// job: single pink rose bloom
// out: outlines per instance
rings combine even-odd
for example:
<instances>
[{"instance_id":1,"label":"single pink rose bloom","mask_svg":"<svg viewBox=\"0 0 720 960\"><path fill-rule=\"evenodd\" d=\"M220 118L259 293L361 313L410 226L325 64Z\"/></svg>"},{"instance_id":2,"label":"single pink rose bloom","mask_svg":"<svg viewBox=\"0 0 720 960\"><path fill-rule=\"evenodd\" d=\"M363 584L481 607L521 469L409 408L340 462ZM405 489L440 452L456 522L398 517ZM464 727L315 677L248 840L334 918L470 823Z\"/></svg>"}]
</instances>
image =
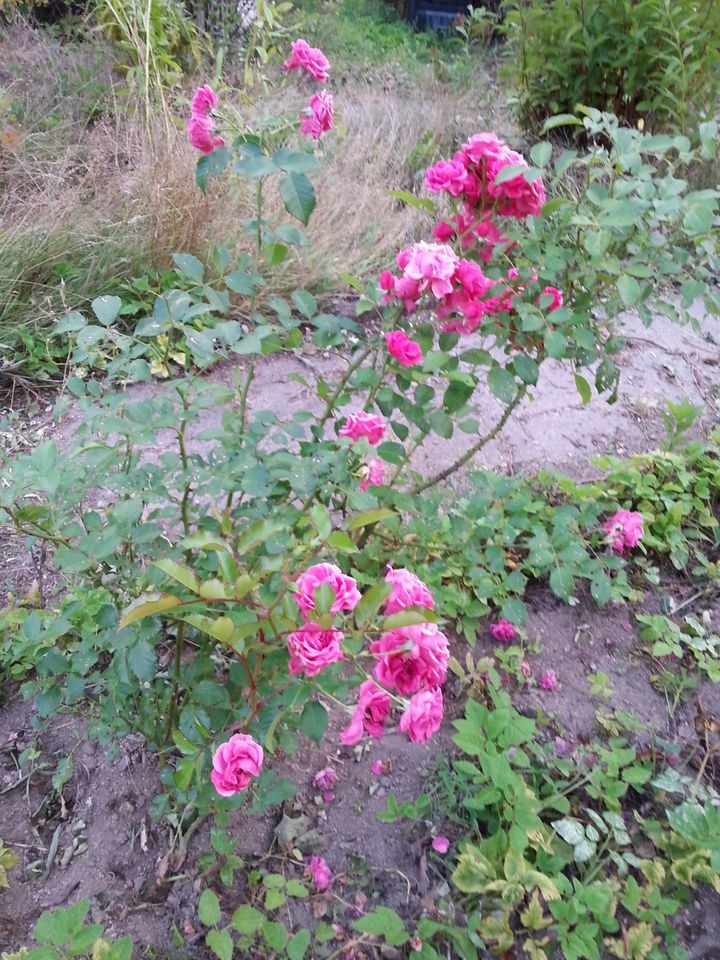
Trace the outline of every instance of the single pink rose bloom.
<instances>
[{"instance_id":1,"label":"single pink rose bloom","mask_svg":"<svg viewBox=\"0 0 720 960\"><path fill-rule=\"evenodd\" d=\"M429 288L435 297L439 298L453 292L452 281L459 258L447 244L434 244L419 242L407 248L398 255L398 262L406 278L416 282L420 291Z\"/></svg>"},{"instance_id":2,"label":"single pink rose bloom","mask_svg":"<svg viewBox=\"0 0 720 960\"><path fill-rule=\"evenodd\" d=\"M264 757L263 749L251 736L244 734L234 734L228 741L220 745L215 751L212 762L211 781L220 796L228 797L241 792L247 788L252 779L260 774Z\"/></svg>"},{"instance_id":3,"label":"single pink rose bloom","mask_svg":"<svg viewBox=\"0 0 720 960\"><path fill-rule=\"evenodd\" d=\"M490 630L492 637L499 641L506 642L512 640L516 635L515 626L505 619L501 619L496 623L491 625Z\"/></svg>"},{"instance_id":4,"label":"single pink rose bloom","mask_svg":"<svg viewBox=\"0 0 720 960\"><path fill-rule=\"evenodd\" d=\"M392 585L392 591L385 603L384 609L386 616L395 613L410 606L420 606L430 609L435 609L435 601L428 587L413 573L403 568L394 569L390 566L384 581Z\"/></svg>"},{"instance_id":5,"label":"single pink rose bloom","mask_svg":"<svg viewBox=\"0 0 720 960\"><path fill-rule=\"evenodd\" d=\"M297 590L294 595L296 601L302 613L303 619L307 620L310 613L315 611L314 592L321 584L328 583L336 596L331 608L331 613L335 614L341 611L349 611L354 609L360 599L360 594L356 582L353 577L343 574L339 567L330 563L321 563L312 566L297 578L296 584Z\"/></svg>"},{"instance_id":6,"label":"single pink rose bloom","mask_svg":"<svg viewBox=\"0 0 720 960\"><path fill-rule=\"evenodd\" d=\"M643 518L640 512L621 510L616 513L603 525L603 529L616 552L623 554L625 548L634 548L644 535Z\"/></svg>"},{"instance_id":7,"label":"single pink rose bloom","mask_svg":"<svg viewBox=\"0 0 720 960\"><path fill-rule=\"evenodd\" d=\"M321 856L311 856L308 860L303 874L308 877L312 877L314 884L319 892L324 892L330 885L333 879L333 875L327 862Z\"/></svg>"},{"instance_id":8,"label":"single pink rose bloom","mask_svg":"<svg viewBox=\"0 0 720 960\"><path fill-rule=\"evenodd\" d=\"M331 791L337 782L338 777L334 769L330 766L326 766L315 774L313 781L314 785L324 791Z\"/></svg>"},{"instance_id":9,"label":"single pink rose bloom","mask_svg":"<svg viewBox=\"0 0 720 960\"><path fill-rule=\"evenodd\" d=\"M317 623L307 622L298 631L288 634L287 643L290 656L289 671L290 677L302 672L309 677L315 676L332 663L343 661L345 657L340 646L344 638L343 633L337 629L323 630Z\"/></svg>"},{"instance_id":10,"label":"single pink rose bloom","mask_svg":"<svg viewBox=\"0 0 720 960\"><path fill-rule=\"evenodd\" d=\"M557 691L558 683L556 673L552 670L547 670L538 677L538 686L544 690L551 692Z\"/></svg>"},{"instance_id":11,"label":"single pink rose bloom","mask_svg":"<svg viewBox=\"0 0 720 960\"><path fill-rule=\"evenodd\" d=\"M384 484L384 465L383 461L377 458L372 458L363 469L364 474L359 485L360 491L367 492L370 486L379 486Z\"/></svg>"},{"instance_id":12,"label":"single pink rose bloom","mask_svg":"<svg viewBox=\"0 0 720 960\"><path fill-rule=\"evenodd\" d=\"M400 719L399 727L401 732L406 733L412 742L424 742L429 740L440 727L443 716L443 701L442 692L439 687L431 689L424 689L415 694Z\"/></svg>"},{"instance_id":13,"label":"single pink rose bloom","mask_svg":"<svg viewBox=\"0 0 720 960\"><path fill-rule=\"evenodd\" d=\"M204 154L210 154L216 147L225 145L223 138L213 136L212 131L214 124L212 118L208 117L192 116L189 121L188 126L188 140L190 144Z\"/></svg>"},{"instance_id":14,"label":"single pink rose bloom","mask_svg":"<svg viewBox=\"0 0 720 960\"><path fill-rule=\"evenodd\" d=\"M457 231L455 227L446 221L440 221L434 229L433 234L434 238L440 243L445 244L454 237Z\"/></svg>"},{"instance_id":15,"label":"single pink rose bloom","mask_svg":"<svg viewBox=\"0 0 720 960\"><path fill-rule=\"evenodd\" d=\"M385 333L386 342L389 353L403 365L407 367L413 366L419 364L422 360L422 352L420 346L414 341L410 340L402 330L396 330Z\"/></svg>"},{"instance_id":16,"label":"single pink rose bloom","mask_svg":"<svg viewBox=\"0 0 720 960\"><path fill-rule=\"evenodd\" d=\"M319 82L327 82L330 66L329 61L319 48L310 47L306 40L299 39L291 43L292 53L282 66L282 71L291 71L297 69L302 69Z\"/></svg>"},{"instance_id":17,"label":"single pink rose bloom","mask_svg":"<svg viewBox=\"0 0 720 960\"><path fill-rule=\"evenodd\" d=\"M449 658L448 640L435 624L420 624L390 631L370 644L370 651L378 658L374 673L379 682L390 688L394 687L403 695L413 694L423 688L439 686L445 681Z\"/></svg>"},{"instance_id":18,"label":"single pink rose bloom","mask_svg":"<svg viewBox=\"0 0 720 960\"><path fill-rule=\"evenodd\" d=\"M463 193L467 176L467 170L462 160L454 160L448 161L440 161L427 169L425 177L425 184L430 192L445 192L456 199Z\"/></svg>"},{"instance_id":19,"label":"single pink rose bloom","mask_svg":"<svg viewBox=\"0 0 720 960\"><path fill-rule=\"evenodd\" d=\"M340 735L341 741L348 746L358 743L364 732L378 740L382 737L391 705L391 697L371 680L367 680L360 685L359 692L359 698L350 725Z\"/></svg>"},{"instance_id":20,"label":"single pink rose bloom","mask_svg":"<svg viewBox=\"0 0 720 960\"><path fill-rule=\"evenodd\" d=\"M310 113L301 115L301 132L304 136L308 136L317 141L322 133L332 130L333 124L333 98L331 94L323 90L310 97Z\"/></svg>"},{"instance_id":21,"label":"single pink rose bloom","mask_svg":"<svg viewBox=\"0 0 720 960\"><path fill-rule=\"evenodd\" d=\"M441 854L446 854L449 848L449 841L447 837L441 835L434 838L432 842L432 846L433 850Z\"/></svg>"},{"instance_id":22,"label":"single pink rose bloom","mask_svg":"<svg viewBox=\"0 0 720 960\"><path fill-rule=\"evenodd\" d=\"M216 108L218 101L217 96L209 85L206 84L196 90L191 102L191 115L194 117L206 118L210 111Z\"/></svg>"},{"instance_id":23,"label":"single pink rose bloom","mask_svg":"<svg viewBox=\"0 0 720 960\"><path fill-rule=\"evenodd\" d=\"M556 288L551 286L547 286L543 290L536 302L540 305L542 297L548 297L552 298L549 305L541 308L548 312L552 312L563 306L564 300L562 292Z\"/></svg>"},{"instance_id":24,"label":"single pink rose bloom","mask_svg":"<svg viewBox=\"0 0 720 960\"><path fill-rule=\"evenodd\" d=\"M373 774L376 776L381 776L384 771L384 764L382 760L376 760L372 765L371 769Z\"/></svg>"},{"instance_id":25,"label":"single pink rose bloom","mask_svg":"<svg viewBox=\"0 0 720 960\"><path fill-rule=\"evenodd\" d=\"M355 441L363 437L367 437L369 444L374 447L382 441L385 431L385 422L382 416L359 411L348 416L339 431L339 436L348 437Z\"/></svg>"}]
</instances>

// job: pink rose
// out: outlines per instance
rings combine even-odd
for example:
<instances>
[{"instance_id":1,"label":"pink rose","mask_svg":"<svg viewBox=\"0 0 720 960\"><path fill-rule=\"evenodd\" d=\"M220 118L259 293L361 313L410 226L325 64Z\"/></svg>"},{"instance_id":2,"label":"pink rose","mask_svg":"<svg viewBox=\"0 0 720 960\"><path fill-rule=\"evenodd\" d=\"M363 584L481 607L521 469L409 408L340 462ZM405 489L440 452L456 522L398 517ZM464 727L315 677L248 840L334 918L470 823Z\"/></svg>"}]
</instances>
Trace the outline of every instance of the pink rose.
<instances>
[{"instance_id":1,"label":"pink rose","mask_svg":"<svg viewBox=\"0 0 720 960\"><path fill-rule=\"evenodd\" d=\"M633 549L644 535L643 518L639 512L621 510L616 513L603 525L603 529L616 552L623 554L625 547Z\"/></svg>"},{"instance_id":2,"label":"pink rose","mask_svg":"<svg viewBox=\"0 0 720 960\"><path fill-rule=\"evenodd\" d=\"M402 330L395 330L390 332L385 333L385 336L389 353L403 365L408 367L416 365L422 361L422 352L420 346L414 341L410 340Z\"/></svg>"},{"instance_id":3,"label":"pink rose","mask_svg":"<svg viewBox=\"0 0 720 960\"><path fill-rule=\"evenodd\" d=\"M410 606L420 606L434 610L435 602L429 589L415 574L403 568L395 569L389 568L384 581L391 584L393 589L386 601L384 609L386 616L395 613Z\"/></svg>"},{"instance_id":4,"label":"pink rose","mask_svg":"<svg viewBox=\"0 0 720 960\"><path fill-rule=\"evenodd\" d=\"M417 283L420 291L429 288L438 299L452 292L452 280L458 259L452 248L444 244L434 244L419 242L405 249L398 256L398 264L404 272L405 277Z\"/></svg>"},{"instance_id":5,"label":"pink rose","mask_svg":"<svg viewBox=\"0 0 720 960\"><path fill-rule=\"evenodd\" d=\"M204 86L198 88L193 96L191 103L191 116L204 118L217 106L218 100L216 95L209 85L205 84Z\"/></svg>"},{"instance_id":6,"label":"pink rose","mask_svg":"<svg viewBox=\"0 0 720 960\"><path fill-rule=\"evenodd\" d=\"M359 489L363 492L367 492L370 486L379 486L384 484L384 464L382 460L375 458L370 460L364 468L364 475L359 485Z\"/></svg>"},{"instance_id":7,"label":"pink rose","mask_svg":"<svg viewBox=\"0 0 720 960\"><path fill-rule=\"evenodd\" d=\"M551 312L556 310L563 306L564 300L562 292L553 286L547 286L542 291L541 295L536 302L540 303L542 297L548 297L552 298L550 304L541 308L547 312Z\"/></svg>"},{"instance_id":8,"label":"pink rose","mask_svg":"<svg viewBox=\"0 0 720 960\"><path fill-rule=\"evenodd\" d=\"M319 48L311 48L304 39L299 39L291 43L292 51L291 55L282 66L283 71L289 71L297 69L303 69L319 82L327 82L330 66L329 61Z\"/></svg>"},{"instance_id":9,"label":"pink rose","mask_svg":"<svg viewBox=\"0 0 720 960\"><path fill-rule=\"evenodd\" d=\"M289 675L293 676L299 673L303 673L309 677L315 676L330 664L344 660L344 655L340 645L344 638L342 632L336 629L324 630L316 623L307 622L297 631L289 634L287 640L288 650L290 654Z\"/></svg>"},{"instance_id":10,"label":"pink rose","mask_svg":"<svg viewBox=\"0 0 720 960\"><path fill-rule=\"evenodd\" d=\"M303 874L308 877L312 877L314 884L319 892L325 891L330 885L333 879L333 875L326 861L320 856L309 857Z\"/></svg>"},{"instance_id":11,"label":"pink rose","mask_svg":"<svg viewBox=\"0 0 720 960\"><path fill-rule=\"evenodd\" d=\"M214 123L211 117L192 116L188 123L188 140L190 144L204 154L210 154L216 147L225 145L222 137L214 137L212 133Z\"/></svg>"},{"instance_id":12,"label":"pink rose","mask_svg":"<svg viewBox=\"0 0 720 960\"><path fill-rule=\"evenodd\" d=\"M360 599L360 594L355 580L351 576L343 574L339 567L330 563L321 563L309 567L296 581L297 591L294 596L304 619L307 620L310 613L315 611L314 592L321 584L326 583L331 587L335 596L330 612L334 614L344 610L348 611L354 609Z\"/></svg>"},{"instance_id":13,"label":"pink rose","mask_svg":"<svg viewBox=\"0 0 720 960\"><path fill-rule=\"evenodd\" d=\"M447 639L434 624L422 624L392 630L370 644L370 652L378 657L374 673L380 683L387 687L395 687L401 694L410 695L425 687L435 687L443 683L447 673L449 650Z\"/></svg>"},{"instance_id":14,"label":"pink rose","mask_svg":"<svg viewBox=\"0 0 720 960\"><path fill-rule=\"evenodd\" d=\"M434 238L440 243L446 243L454 237L456 233L456 228L451 224L446 221L440 221L434 229L433 234Z\"/></svg>"},{"instance_id":15,"label":"pink rose","mask_svg":"<svg viewBox=\"0 0 720 960\"><path fill-rule=\"evenodd\" d=\"M459 160L455 159L450 161L440 161L428 169L425 176L425 184L430 192L446 192L457 199L463 192L467 175L466 166Z\"/></svg>"},{"instance_id":16,"label":"pink rose","mask_svg":"<svg viewBox=\"0 0 720 960\"><path fill-rule=\"evenodd\" d=\"M247 788L252 778L260 775L264 756L262 747L250 736L245 734L234 734L228 741L220 745L215 751L212 763L211 780L219 795L228 797L241 792Z\"/></svg>"},{"instance_id":17,"label":"pink rose","mask_svg":"<svg viewBox=\"0 0 720 960\"><path fill-rule=\"evenodd\" d=\"M501 619L496 623L491 625L490 632L494 639L504 642L511 640L515 637L516 633L515 626L505 619Z\"/></svg>"},{"instance_id":18,"label":"pink rose","mask_svg":"<svg viewBox=\"0 0 720 960\"><path fill-rule=\"evenodd\" d=\"M547 670L538 677L538 686L544 690L551 692L555 691L558 685L556 673L552 670Z\"/></svg>"},{"instance_id":19,"label":"pink rose","mask_svg":"<svg viewBox=\"0 0 720 960\"><path fill-rule=\"evenodd\" d=\"M310 97L310 113L301 115L301 133L305 136L310 136L313 140L317 141L322 133L332 130L333 124L333 98L331 94L323 90Z\"/></svg>"},{"instance_id":20,"label":"pink rose","mask_svg":"<svg viewBox=\"0 0 720 960\"><path fill-rule=\"evenodd\" d=\"M376 760L372 765L371 769L373 774L376 776L381 776L384 771L384 764L382 760Z\"/></svg>"},{"instance_id":21,"label":"pink rose","mask_svg":"<svg viewBox=\"0 0 720 960\"><path fill-rule=\"evenodd\" d=\"M385 422L382 416L359 411L348 416L339 431L339 436L348 437L355 441L363 437L367 437L369 444L374 447L382 441L385 431Z\"/></svg>"},{"instance_id":22,"label":"pink rose","mask_svg":"<svg viewBox=\"0 0 720 960\"><path fill-rule=\"evenodd\" d=\"M441 835L434 838L432 842L432 846L433 850L441 854L446 854L450 846L449 841L447 837Z\"/></svg>"},{"instance_id":23,"label":"pink rose","mask_svg":"<svg viewBox=\"0 0 720 960\"><path fill-rule=\"evenodd\" d=\"M353 745L359 742L364 732L377 739L383 736L385 726L390 709L391 701L390 695L380 688L370 679L361 684L359 691L359 699L350 724L340 735L341 741L347 745Z\"/></svg>"},{"instance_id":24,"label":"pink rose","mask_svg":"<svg viewBox=\"0 0 720 960\"><path fill-rule=\"evenodd\" d=\"M488 159L492 160L501 161L505 155L506 147L505 143L492 133L485 132L471 136L463 146L462 151L466 159L466 164L478 166Z\"/></svg>"},{"instance_id":25,"label":"pink rose","mask_svg":"<svg viewBox=\"0 0 720 960\"><path fill-rule=\"evenodd\" d=\"M437 687L433 689L424 689L414 695L405 711L401 717L399 725L400 731L407 734L412 742L427 742L439 728L443 717L443 699L441 690Z\"/></svg>"}]
</instances>

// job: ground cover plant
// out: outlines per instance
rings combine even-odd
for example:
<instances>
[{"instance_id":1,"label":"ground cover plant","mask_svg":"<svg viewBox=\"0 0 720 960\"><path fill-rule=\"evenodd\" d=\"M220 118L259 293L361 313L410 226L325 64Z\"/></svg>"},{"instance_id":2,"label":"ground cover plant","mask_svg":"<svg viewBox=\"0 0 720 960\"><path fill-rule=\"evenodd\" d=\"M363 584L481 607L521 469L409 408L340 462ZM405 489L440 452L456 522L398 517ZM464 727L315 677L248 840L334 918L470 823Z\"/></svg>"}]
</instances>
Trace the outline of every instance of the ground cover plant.
<instances>
[{"instance_id":1,"label":"ground cover plant","mask_svg":"<svg viewBox=\"0 0 720 960\"><path fill-rule=\"evenodd\" d=\"M78 785L99 754L130 770L133 752L150 773L128 846L158 856L122 911L76 894L44 901L25 931L9 926L8 957L246 956L275 957L480 956L518 948L534 957L683 958L692 941L672 928L696 898L720 889L716 696L720 647L713 623L718 580L718 435L689 440L703 411L688 400L666 404L663 450L597 459L595 480L544 469L530 477L467 470L541 388L546 371L566 368L580 404L618 397L626 311L650 326L657 314L701 328L697 310L716 317L718 190L694 188L689 170L715 155L718 126L710 121L686 135L650 135L584 105L547 126L583 129L586 147L558 152L544 140L519 153L493 132L470 128L425 165L423 184L386 183L388 210L418 217L377 273L341 271L352 309L336 310L304 285L288 287L287 264L310 256L346 95L325 52L299 37L287 45L281 65L268 58L240 106L222 86L203 82L183 110L184 133L197 158L192 188L208 209L237 198L242 245L214 241L203 257L181 248L163 268L61 313L51 334L67 358L55 412L59 435L5 461L0 476L0 512L11 535L27 544L35 575L0 611L0 677L32 706L32 720L6 737L1 798L42 793L30 819L35 835L2 839L0 882L43 883L81 865L92 839ZM564 728L549 706L564 684L565 661L552 658L554 637L533 628L540 593L559 608L610 621L619 614L629 647L626 668L647 679L643 694L666 706L660 726L645 725L617 705L605 661L589 663L581 697L598 703L592 734ZM351 763L360 765L370 750L376 821L418 852L418 880L391 866L379 866L408 887L403 900L356 855L329 855L323 835ZM189 886L192 910L149 942L128 918L139 904L159 904ZM268 363L290 356L301 405L272 404L262 381ZM416 793L391 793L393 758L414 766ZM416 459L430 441L445 451L431 470L419 472ZM340 810L346 822L365 814L366 798L355 793ZM483 390L498 403L479 420L475 399ZM245 843L253 822L270 828L259 846ZM107 804L134 806L119 782ZM61 736L79 718L83 731L73 744ZM426 780L416 770L440 749ZM126 870L115 861L102 884ZM580 621L572 645L591 628Z\"/></svg>"}]
</instances>

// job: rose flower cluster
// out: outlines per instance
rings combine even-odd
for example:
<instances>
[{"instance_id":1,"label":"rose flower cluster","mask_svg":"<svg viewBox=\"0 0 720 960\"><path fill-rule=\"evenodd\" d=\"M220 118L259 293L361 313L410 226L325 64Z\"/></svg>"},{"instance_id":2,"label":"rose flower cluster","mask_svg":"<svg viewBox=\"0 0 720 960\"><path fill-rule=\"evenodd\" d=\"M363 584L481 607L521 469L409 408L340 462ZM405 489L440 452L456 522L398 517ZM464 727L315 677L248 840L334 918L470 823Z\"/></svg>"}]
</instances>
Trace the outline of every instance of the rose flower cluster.
<instances>
[{"instance_id":1,"label":"rose flower cluster","mask_svg":"<svg viewBox=\"0 0 720 960\"><path fill-rule=\"evenodd\" d=\"M385 270L379 280L386 302L399 301L408 313L414 312L425 293L433 296L436 314L445 321L444 332L472 333L486 317L496 318L513 310L513 300L521 294L525 286L515 268L511 268L504 279L492 279L486 276L478 260L486 263L492 260L497 248L509 252L514 245L503 234L499 221L506 217L521 219L539 215L545 202L545 190L540 176L529 181L522 172L529 167L524 158L491 133L479 133L470 138L452 160L440 161L426 171L425 184L430 192L449 194L457 211L435 227L433 243L419 242L406 248L397 255L398 276ZM549 312L563 305L562 293L554 287L545 287L536 299L542 309ZM460 257L450 242L478 259Z\"/></svg>"},{"instance_id":2,"label":"rose flower cluster","mask_svg":"<svg viewBox=\"0 0 720 960\"><path fill-rule=\"evenodd\" d=\"M209 84L196 90L191 103L191 113L188 123L188 139L190 144L204 154L210 154L216 147L225 145L224 138L212 135L218 119L214 114L219 100ZM291 54L281 68L285 72L300 70L319 83L327 82L330 69L329 61L320 49L311 47L303 38L291 43ZM322 89L310 97L308 109L300 116L300 133L317 142L322 133L330 131L333 126L334 105L332 96L327 90Z\"/></svg>"}]
</instances>

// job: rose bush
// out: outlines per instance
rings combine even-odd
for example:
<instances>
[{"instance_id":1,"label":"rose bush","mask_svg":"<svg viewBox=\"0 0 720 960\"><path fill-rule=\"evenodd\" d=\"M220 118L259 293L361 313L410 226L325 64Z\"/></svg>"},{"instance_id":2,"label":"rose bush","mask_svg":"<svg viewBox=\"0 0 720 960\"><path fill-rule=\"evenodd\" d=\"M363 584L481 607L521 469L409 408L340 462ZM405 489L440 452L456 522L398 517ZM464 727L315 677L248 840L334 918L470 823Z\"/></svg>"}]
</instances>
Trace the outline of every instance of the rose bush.
<instances>
[{"instance_id":1,"label":"rose bush","mask_svg":"<svg viewBox=\"0 0 720 960\"><path fill-rule=\"evenodd\" d=\"M399 197L435 214L435 232L399 251L395 269L367 281L346 278L359 294L356 319L321 312L313 294L301 289L286 297L266 295L273 266L303 247L316 196L309 176L320 167L315 134L327 134L332 121L330 92L314 92L309 114L236 116L226 100L204 85L193 99L188 135L200 151L195 180L205 190L211 178L232 174L255 188L256 210L243 224L250 249L238 256L218 245L206 264L184 253L175 257L178 285L159 296L131 334L120 328L120 298L97 297L90 319L71 312L57 326L74 340L70 365L101 369L105 380L70 377L68 387L84 418L67 450L46 443L5 471L0 506L21 533L52 546L57 574L101 595L95 629L81 639L79 682L63 683L71 666L61 650L49 655L41 709L45 716L91 689L100 706L90 726L106 742L135 729L157 750L172 742L178 754L162 774L177 806L205 813L218 801L212 783L226 791L222 804L242 803L252 782L258 808L288 796L292 786L275 780L271 765L254 753L254 769L231 744L245 736L268 754L296 749L299 734L322 738L332 703L349 713L343 743L379 736L394 722L414 741L425 741L440 724L449 643L436 621L446 612L411 569L389 569L403 538L397 528L423 513L419 493L454 473L494 436L536 384L547 360L569 363L584 402L591 394L585 371L611 399L619 376L612 359L623 343L615 327L623 309L634 307L646 321L662 292L653 277L676 283L681 318L698 296L716 310L715 293L702 281L716 274L717 191L692 191L682 171L713 148L713 130L702 129L699 145L619 129L610 117L589 110L581 121L596 143L585 155L569 150L554 158L547 142L532 147L528 161L491 133L471 134L453 158L432 166L425 179L429 197ZM319 376L312 386L320 409L274 414L253 396L257 366L268 354L298 349L307 339L323 350L341 347L342 372L332 381ZM431 433L447 440L458 430L470 437L464 453L430 477L407 479L414 453ZM588 577L601 603L611 596L611 579L582 553L577 569L555 568L549 579L558 596L570 597L574 575ZM297 40L284 72L324 84L330 74L327 59ZM142 400L115 387L150 377L159 364L169 381L156 396ZM497 421L482 434L473 408L482 384L501 402ZM222 358L236 358L236 381L232 387L203 380L199 373ZM264 194L276 186L289 221L270 221ZM192 434L208 407L225 411L197 445ZM503 615L521 623L521 603L499 592ZM483 616L494 589L480 579L475 603ZM93 506L98 475L110 501L103 511ZM623 591L621 557L603 560ZM467 616L462 631L474 637L478 616ZM395 532L391 547L377 535L387 525ZM160 435L173 437L172 452L158 443Z\"/></svg>"}]
</instances>

